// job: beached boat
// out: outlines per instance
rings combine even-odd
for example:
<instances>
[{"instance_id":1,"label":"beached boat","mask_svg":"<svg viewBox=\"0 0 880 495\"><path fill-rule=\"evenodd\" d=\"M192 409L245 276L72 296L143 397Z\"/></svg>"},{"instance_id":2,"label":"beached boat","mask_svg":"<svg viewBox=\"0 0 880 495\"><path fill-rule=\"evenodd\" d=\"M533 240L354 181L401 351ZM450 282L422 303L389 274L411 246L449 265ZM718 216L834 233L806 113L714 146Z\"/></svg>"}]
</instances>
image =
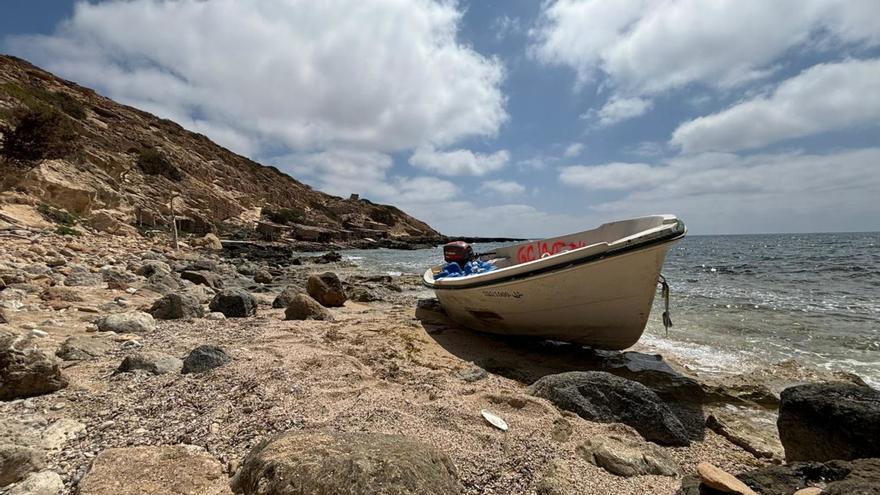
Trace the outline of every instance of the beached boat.
<instances>
[{"instance_id":1,"label":"beached boat","mask_svg":"<svg viewBox=\"0 0 880 495\"><path fill-rule=\"evenodd\" d=\"M452 320L468 328L493 333L531 336L576 343L603 349L624 349L636 343L644 331L656 291L661 269L669 247L686 234L686 226L673 215L656 215L609 223L592 230L504 247L478 256L482 266L492 265L488 271L458 276L447 276L446 264L430 268L424 273L423 283L434 290L440 303Z\"/></svg>"}]
</instances>

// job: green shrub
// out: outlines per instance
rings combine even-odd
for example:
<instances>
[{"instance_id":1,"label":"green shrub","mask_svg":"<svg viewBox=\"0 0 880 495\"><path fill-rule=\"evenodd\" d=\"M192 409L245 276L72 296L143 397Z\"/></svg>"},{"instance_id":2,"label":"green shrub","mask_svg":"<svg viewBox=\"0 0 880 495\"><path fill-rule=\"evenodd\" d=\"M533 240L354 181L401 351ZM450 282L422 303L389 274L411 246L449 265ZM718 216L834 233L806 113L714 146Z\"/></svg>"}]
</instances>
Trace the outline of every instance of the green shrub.
<instances>
[{"instance_id":1,"label":"green shrub","mask_svg":"<svg viewBox=\"0 0 880 495\"><path fill-rule=\"evenodd\" d=\"M59 235L72 236L81 236L83 232L68 226L62 225L57 227L55 233Z\"/></svg>"},{"instance_id":2,"label":"green shrub","mask_svg":"<svg viewBox=\"0 0 880 495\"><path fill-rule=\"evenodd\" d=\"M37 206L38 212L47 220L66 226L70 226L75 225L78 221L78 217L64 210L53 208L46 204L42 203Z\"/></svg>"},{"instance_id":3,"label":"green shrub","mask_svg":"<svg viewBox=\"0 0 880 495\"><path fill-rule=\"evenodd\" d=\"M287 208L283 208L276 211L275 210L263 209L263 214L271 221L275 223L282 224L298 223L303 218L303 213L300 209Z\"/></svg>"},{"instance_id":4,"label":"green shrub","mask_svg":"<svg viewBox=\"0 0 880 495\"><path fill-rule=\"evenodd\" d=\"M174 181L180 181L183 177L183 173L174 165L170 161L161 151L153 148L149 148L141 151L138 155L137 160L137 164L142 171L149 175L160 175Z\"/></svg>"},{"instance_id":5,"label":"green shrub","mask_svg":"<svg viewBox=\"0 0 880 495\"><path fill-rule=\"evenodd\" d=\"M4 93L18 100L25 106L32 110L36 109L49 107L58 110L76 119L83 119L86 115L86 111L84 106L75 98L66 93L49 91L38 87L26 86L22 86L12 83L7 83L0 86L0 92Z\"/></svg>"},{"instance_id":6,"label":"green shrub","mask_svg":"<svg viewBox=\"0 0 880 495\"><path fill-rule=\"evenodd\" d=\"M14 126L5 134L2 152L9 159L26 161L48 159L64 158L74 153L77 149L77 141L78 135L70 118L49 107L38 107L33 109L21 109L15 112L13 119Z\"/></svg>"}]
</instances>

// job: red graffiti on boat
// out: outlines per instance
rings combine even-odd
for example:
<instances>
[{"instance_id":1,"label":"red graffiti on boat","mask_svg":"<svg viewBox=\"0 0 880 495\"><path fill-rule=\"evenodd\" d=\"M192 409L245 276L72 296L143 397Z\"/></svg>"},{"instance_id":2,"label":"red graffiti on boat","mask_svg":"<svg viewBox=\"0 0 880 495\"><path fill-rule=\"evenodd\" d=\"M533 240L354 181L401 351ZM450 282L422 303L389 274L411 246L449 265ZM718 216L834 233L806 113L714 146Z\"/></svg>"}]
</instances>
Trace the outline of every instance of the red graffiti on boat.
<instances>
[{"instance_id":1,"label":"red graffiti on boat","mask_svg":"<svg viewBox=\"0 0 880 495\"><path fill-rule=\"evenodd\" d=\"M525 245L520 247L517 252L517 258L519 263L530 262L545 256L554 255L565 251L577 249L586 245L583 241L571 242L567 242L563 240L557 240L551 244L547 242L541 242Z\"/></svg>"}]
</instances>

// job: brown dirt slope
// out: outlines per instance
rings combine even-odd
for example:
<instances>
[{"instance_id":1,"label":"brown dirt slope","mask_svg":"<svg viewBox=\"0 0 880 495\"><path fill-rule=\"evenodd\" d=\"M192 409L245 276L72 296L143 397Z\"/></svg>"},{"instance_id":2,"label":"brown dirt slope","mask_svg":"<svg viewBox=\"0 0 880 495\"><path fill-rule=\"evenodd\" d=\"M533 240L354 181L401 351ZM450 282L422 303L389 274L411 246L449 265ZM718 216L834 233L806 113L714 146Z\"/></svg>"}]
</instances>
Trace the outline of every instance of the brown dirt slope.
<instances>
[{"instance_id":1,"label":"brown dirt slope","mask_svg":"<svg viewBox=\"0 0 880 495\"><path fill-rule=\"evenodd\" d=\"M171 121L110 100L93 91L57 77L16 57L0 56L0 191L19 191L35 201L66 209L74 214L108 223L163 225L167 220L169 199L176 194L175 208L190 220L182 228L197 231L211 230L220 225L237 226L252 225L260 216L260 209L283 210L289 222L336 230L382 232L389 237L438 236L431 227L396 208L353 198L344 199L319 192L270 166L264 166L217 145L203 135L191 132Z\"/></svg>"}]
</instances>

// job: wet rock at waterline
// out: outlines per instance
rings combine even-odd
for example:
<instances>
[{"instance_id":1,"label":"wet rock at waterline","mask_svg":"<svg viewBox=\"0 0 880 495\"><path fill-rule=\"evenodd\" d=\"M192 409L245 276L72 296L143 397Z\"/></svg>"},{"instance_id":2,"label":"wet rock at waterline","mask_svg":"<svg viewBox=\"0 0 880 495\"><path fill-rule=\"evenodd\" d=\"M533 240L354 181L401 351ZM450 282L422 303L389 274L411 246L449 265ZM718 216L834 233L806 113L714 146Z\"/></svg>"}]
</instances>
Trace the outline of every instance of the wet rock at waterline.
<instances>
[{"instance_id":1,"label":"wet rock at waterline","mask_svg":"<svg viewBox=\"0 0 880 495\"><path fill-rule=\"evenodd\" d=\"M609 423L623 423L632 427L648 440L665 445L685 446L690 443L683 425L675 415L654 392L639 383L604 372L568 372L543 377L527 388L530 394L550 400L561 409L571 411L588 420Z\"/></svg>"},{"instance_id":2,"label":"wet rock at waterline","mask_svg":"<svg viewBox=\"0 0 880 495\"><path fill-rule=\"evenodd\" d=\"M880 391L869 387L843 383L820 383L791 387L782 391L777 425L787 461L823 461L833 459L849 460L859 458L880 457Z\"/></svg>"},{"instance_id":3,"label":"wet rock at waterline","mask_svg":"<svg viewBox=\"0 0 880 495\"><path fill-rule=\"evenodd\" d=\"M227 317L246 317L255 315L257 308L257 302L254 296L245 290L239 289L225 289L217 293L210 303L210 310L223 313Z\"/></svg>"},{"instance_id":4,"label":"wet rock at waterline","mask_svg":"<svg viewBox=\"0 0 880 495\"><path fill-rule=\"evenodd\" d=\"M327 272L320 274L314 274L309 277L307 284L307 293L325 307L339 307L343 306L347 298L343 285L336 274L332 272Z\"/></svg>"},{"instance_id":5,"label":"wet rock at waterline","mask_svg":"<svg viewBox=\"0 0 880 495\"><path fill-rule=\"evenodd\" d=\"M231 484L234 491L240 494L285 495L314 493L401 494L411 493L444 495L461 493L454 465L446 455L433 447L403 436L372 433L343 433L296 431L283 434L257 445L246 457Z\"/></svg>"}]
</instances>

